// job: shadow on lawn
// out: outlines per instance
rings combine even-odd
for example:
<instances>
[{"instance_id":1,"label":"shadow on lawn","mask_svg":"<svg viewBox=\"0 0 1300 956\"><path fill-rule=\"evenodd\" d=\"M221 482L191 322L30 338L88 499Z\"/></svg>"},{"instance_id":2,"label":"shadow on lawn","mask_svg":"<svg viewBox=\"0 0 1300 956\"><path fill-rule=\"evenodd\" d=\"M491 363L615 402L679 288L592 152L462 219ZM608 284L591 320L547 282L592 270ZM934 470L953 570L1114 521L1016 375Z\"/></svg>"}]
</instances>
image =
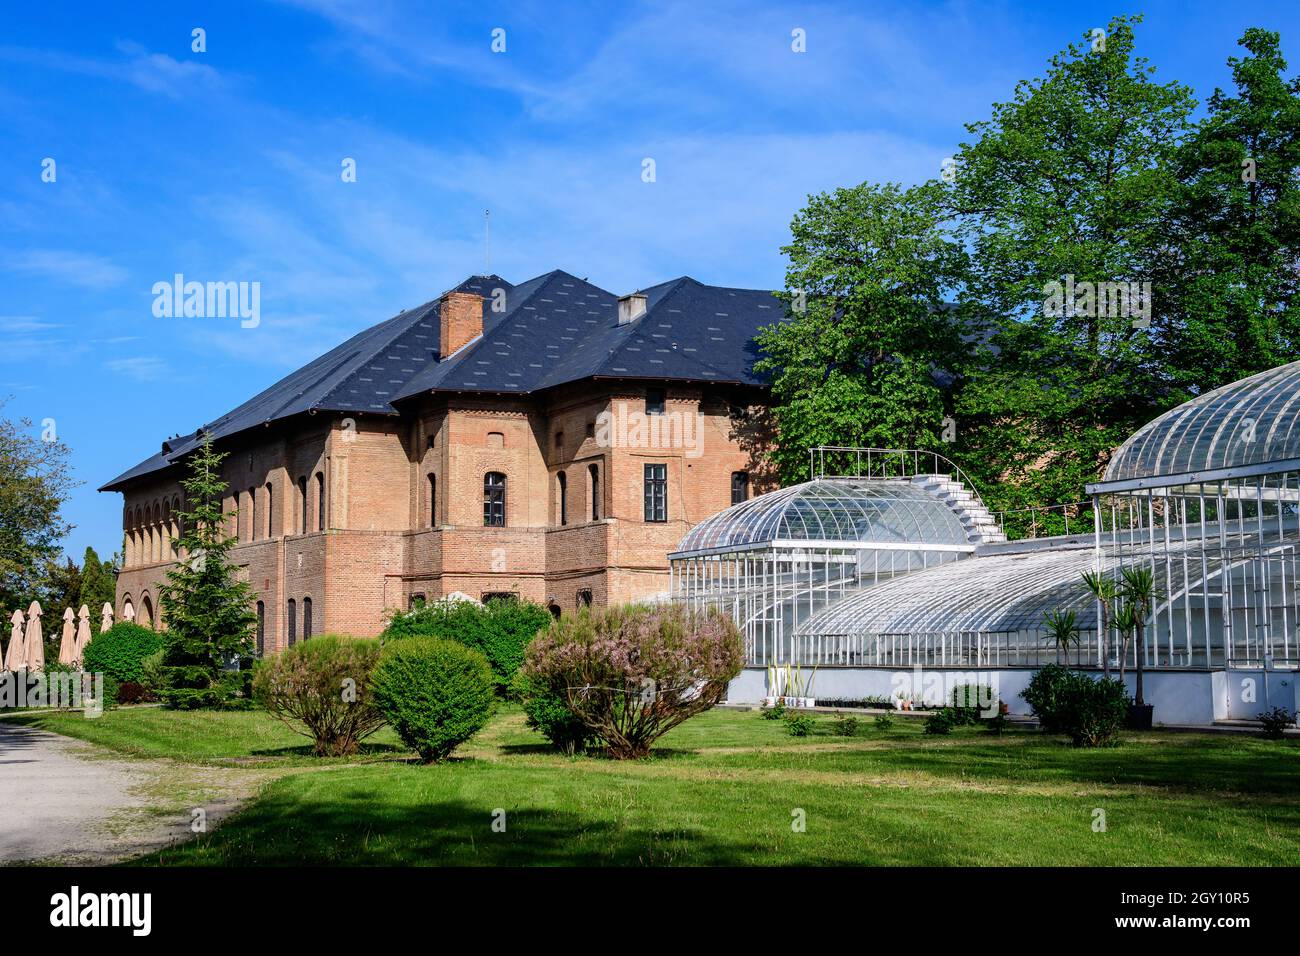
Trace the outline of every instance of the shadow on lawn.
<instances>
[{"instance_id":1,"label":"shadow on lawn","mask_svg":"<svg viewBox=\"0 0 1300 956\"><path fill-rule=\"evenodd\" d=\"M522 808L507 812L505 833L492 831L493 807L450 799L417 807L392 805L367 787L357 786L329 794L329 803L306 803L270 794L211 833L187 845L158 852L136 861L133 865L317 866L329 865L399 866L434 865L449 866L733 865L752 861L752 850L720 842L696 828L664 831L590 819L569 811Z\"/></svg>"},{"instance_id":2,"label":"shadow on lawn","mask_svg":"<svg viewBox=\"0 0 1300 956\"><path fill-rule=\"evenodd\" d=\"M910 736L888 740L897 747L846 749L820 755L821 768L849 773L885 769L926 772L940 776L1126 785L1139 784L1195 791L1227 791L1258 794L1292 794L1300 784L1300 742L1268 742L1252 738L1174 734L1126 736L1117 747L1072 748L1066 738L1034 732L993 737L975 731L944 737ZM837 738L848 742L855 738Z\"/></svg>"}]
</instances>

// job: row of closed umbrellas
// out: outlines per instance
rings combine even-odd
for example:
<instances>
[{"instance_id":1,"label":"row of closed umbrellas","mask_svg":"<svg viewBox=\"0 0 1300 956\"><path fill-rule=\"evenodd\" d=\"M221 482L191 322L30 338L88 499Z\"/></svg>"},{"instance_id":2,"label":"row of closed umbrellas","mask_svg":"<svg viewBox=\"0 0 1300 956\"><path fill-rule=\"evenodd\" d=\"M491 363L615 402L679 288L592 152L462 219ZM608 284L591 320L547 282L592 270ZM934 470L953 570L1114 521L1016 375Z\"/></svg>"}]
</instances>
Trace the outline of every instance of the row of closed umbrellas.
<instances>
[{"instance_id":1,"label":"row of closed umbrellas","mask_svg":"<svg viewBox=\"0 0 1300 956\"><path fill-rule=\"evenodd\" d=\"M42 610L38 601L32 601L25 616L21 610L15 610L11 618L11 634L1 669L13 672L24 670L32 672L42 671L46 668L43 631L41 622ZM64 611L58 662L70 666L78 666L81 662L85 648L92 640L89 609L84 603L76 613L70 606ZM111 604L105 603L101 610L101 634L113 625L113 610ZM125 614L127 620L134 616L129 604Z\"/></svg>"}]
</instances>

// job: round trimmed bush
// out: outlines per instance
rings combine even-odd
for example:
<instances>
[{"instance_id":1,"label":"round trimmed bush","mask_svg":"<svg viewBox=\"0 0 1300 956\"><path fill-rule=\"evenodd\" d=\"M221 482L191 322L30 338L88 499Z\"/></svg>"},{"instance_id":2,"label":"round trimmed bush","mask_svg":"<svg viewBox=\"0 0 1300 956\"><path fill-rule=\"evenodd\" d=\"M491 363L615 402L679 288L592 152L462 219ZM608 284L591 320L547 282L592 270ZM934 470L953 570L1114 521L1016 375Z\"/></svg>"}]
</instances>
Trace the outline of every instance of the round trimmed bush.
<instances>
[{"instance_id":1,"label":"round trimmed bush","mask_svg":"<svg viewBox=\"0 0 1300 956\"><path fill-rule=\"evenodd\" d=\"M299 733L312 738L317 756L343 756L355 753L361 740L378 730L385 721L374 702L370 681L380 656L380 642L336 635L324 635L295 645L259 663L253 681L253 696L267 711Z\"/></svg>"},{"instance_id":2,"label":"round trimmed bush","mask_svg":"<svg viewBox=\"0 0 1300 956\"><path fill-rule=\"evenodd\" d=\"M455 641L438 638L410 638L387 643L372 676L373 697L377 707L404 742L427 764L443 759L484 725L491 714L495 695L493 673L484 655Z\"/></svg>"},{"instance_id":3,"label":"round trimmed bush","mask_svg":"<svg viewBox=\"0 0 1300 956\"><path fill-rule=\"evenodd\" d=\"M399 612L391 617L382 638L435 637L450 639L481 652L486 658L492 670L498 695L508 696L512 681L523 663L526 649L536 635L550 626L553 617L546 608L533 602L509 598L498 598L481 605L475 602L438 602L422 605L408 612Z\"/></svg>"},{"instance_id":4,"label":"round trimmed bush","mask_svg":"<svg viewBox=\"0 0 1300 956\"><path fill-rule=\"evenodd\" d=\"M163 644L159 633L145 627L128 622L118 622L107 631L93 636L85 648L83 656L83 670L93 673L102 673L119 683L144 683L143 661L158 652Z\"/></svg>"}]
</instances>

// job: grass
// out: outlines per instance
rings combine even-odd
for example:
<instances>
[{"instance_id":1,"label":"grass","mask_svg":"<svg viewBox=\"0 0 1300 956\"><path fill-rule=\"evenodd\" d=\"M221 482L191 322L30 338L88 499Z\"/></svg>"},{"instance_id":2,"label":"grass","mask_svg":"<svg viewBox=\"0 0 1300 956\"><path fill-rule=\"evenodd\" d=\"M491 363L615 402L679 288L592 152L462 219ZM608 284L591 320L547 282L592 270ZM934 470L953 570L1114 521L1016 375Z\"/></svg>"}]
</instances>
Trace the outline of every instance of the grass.
<instances>
[{"instance_id":1,"label":"grass","mask_svg":"<svg viewBox=\"0 0 1300 956\"><path fill-rule=\"evenodd\" d=\"M949 737L925 737L918 722L900 720L886 733L869 724L853 738L832 736L830 718L818 716L811 736L797 739L752 712L712 711L668 734L650 760L632 763L554 754L526 726L519 710L506 708L450 762L430 767L407 761L387 737L358 759L322 762L307 755L302 739L260 712L218 714L119 709L93 722L74 714L15 718L130 753L205 763L284 767L248 806L206 836L144 858L144 863L189 865L418 864L485 865L567 864L1186 865L1289 865L1300 850L1300 742L1221 735L1154 733L1131 737L1115 748L1076 751L1061 740L1022 730L995 737L964 727ZM494 812L504 810L505 832L493 831ZM1094 830L1098 810L1105 814L1105 831Z\"/></svg>"}]
</instances>

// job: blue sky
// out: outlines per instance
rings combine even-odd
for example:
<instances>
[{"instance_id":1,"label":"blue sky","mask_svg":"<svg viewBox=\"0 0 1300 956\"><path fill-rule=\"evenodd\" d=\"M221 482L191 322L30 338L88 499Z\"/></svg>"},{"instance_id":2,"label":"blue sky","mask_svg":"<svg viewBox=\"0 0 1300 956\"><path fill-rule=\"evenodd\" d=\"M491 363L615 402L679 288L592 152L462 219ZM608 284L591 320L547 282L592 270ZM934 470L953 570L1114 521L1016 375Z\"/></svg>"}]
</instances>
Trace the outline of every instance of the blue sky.
<instances>
[{"instance_id":1,"label":"blue sky","mask_svg":"<svg viewBox=\"0 0 1300 956\"><path fill-rule=\"evenodd\" d=\"M294 0L282 3L163 4L52 3L8 5L0 34L0 396L10 396L5 415L54 420L82 482L66 511L76 527L65 544L77 557L89 543L106 555L120 547L120 498L93 489L155 451L167 435L191 431L352 334L484 270L483 211L492 209L492 269L514 282L559 267L620 293L685 274L718 285L780 287L789 219L809 193L870 180L914 182L933 176L964 136L963 123L987 118L990 103L1009 98L1017 80L1041 75L1049 55L1117 13L1145 12L1138 45L1164 78L1188 82L1202 99L1229 79L1225 63L1246 26L1275 28L1300 67L1300 4L894 3L804 4L608 3L410 4L373 0ZM261 324L247 329L234 319L154 317L152 286L180 272L191 280L261 282ZM790 50L793 29L806 30L806 54ZM41 182L42 160L56 160L57 181ZM191 51L193 29L206 30L207 52ZM341 181L343 159L356 160L357 182ZM641 181L645 157L656 160L656 182ZM495 28L505 29L505 53L491 52Z\"/></svg>"}]
</instances>

